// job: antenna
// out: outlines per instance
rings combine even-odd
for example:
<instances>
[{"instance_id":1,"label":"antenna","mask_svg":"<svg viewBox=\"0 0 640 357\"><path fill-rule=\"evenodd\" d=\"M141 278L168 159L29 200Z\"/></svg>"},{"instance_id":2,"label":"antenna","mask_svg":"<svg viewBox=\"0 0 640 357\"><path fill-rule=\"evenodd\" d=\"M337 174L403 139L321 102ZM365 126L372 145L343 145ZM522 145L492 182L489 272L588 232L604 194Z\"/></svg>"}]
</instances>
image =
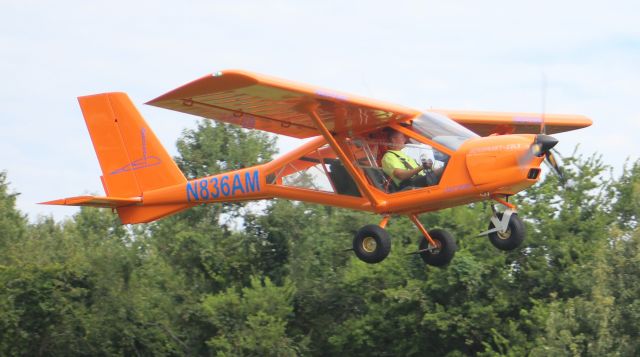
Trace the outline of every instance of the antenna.
<instances>
[{"instance_id":1,"label":"antenna","mask_svg":"<svg viewBox=\"0 0 640 357\"><path fill-rule=\"evenodd\" d=\"M546 75L543 69L541 76L541 125L540 134L546 136L546 122L545 118L546 112L546 103L547 81ZM554 156L552 151L559 152L553 149L550 149L545 152L545 163L555 172L559 179L561 184L564 186L567 181L564 176L563 172Z\"/></svg>"},{"instance_id":2,"label":"antenna","mask_svg":"<svg viewBox=\"0 0 640 357\"><path fill-rule=\"evenodd\" d=\"M368 93L366 94L372 98L375 97L374 94L365 78L364 74L361 71L360 75L361 77L361 81L365 88Z\"/></svg>"},{"instance_id":3,"label":"antenna","mask_svg":"<svg viewBox=\"0 0 640 357\"><path fill-rule=\"evenodd\" d=\"M545 116L546 110L546 98L547 80L544 71L541 74L541 134L546 134Z\"/></svg>"}]
</instances>

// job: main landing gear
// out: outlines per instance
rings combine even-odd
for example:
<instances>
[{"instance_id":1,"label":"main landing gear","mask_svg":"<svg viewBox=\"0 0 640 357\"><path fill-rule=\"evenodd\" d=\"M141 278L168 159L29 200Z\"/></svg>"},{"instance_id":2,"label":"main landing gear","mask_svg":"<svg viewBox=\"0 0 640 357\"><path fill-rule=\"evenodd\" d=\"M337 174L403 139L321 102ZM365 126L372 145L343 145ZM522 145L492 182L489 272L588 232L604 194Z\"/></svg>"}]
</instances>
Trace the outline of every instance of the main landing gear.
<instances>
[{"instance_id":1,"label":"main landing gear","mask_svg":"<svg viewBox=\"0 0 640 357\"><path fill-rule=\"evenodd\" d=\"M487 231L483 232L478 236L488 235L489 239L493 246L504 251L514 250L521 245L525 237L525 228L523 222L516 213L516 206L494 196L493 199L506 207L505 212L498 212L493 204L491 207L493 214ZM419 239L418 250L414 254L419 254L425 264L440 267L445 266L451 262L457 249L456 241L450 233L441 229L426 230L422 225L415 214L410 214L410 218L422 234ZM385 228L390 216L385 216L378 225L368 225L361 228L356 234L353 240L353 250L359 259L370 264L382 262L389 254L391 249L390 237Z\"/></svg>"},{"instance_id":2,"label":"main landing gear","mask_svg":"<svg viewBox=\"0 0 640 357\"><path fill-rule=\"evenodd\" d=\"M419 254L424 262L429 265L441 267L447 265L453 258L457 249L456 243L452 235L445 230L435 229L427 232L415 215L410 215L411 219L424 236L420 236L419 249L415 254ZM388 222L389 216L385 216L379 225L367 225L360 229L356 234L353 240L353 250L358 258L367 263L379 263L387 257L391 248L390 236L384 228Z\"/></svg>"},{"instance_id":3,"label":"main landing gear","mask_svg":"<svg viewBox=\"0 0 640 357\"><path fill-rule=\"evenodd\" d=\"M377 225L366 225L357 232L353 240L353 250L358 258L363 261L371 264L380 262L388 256L391 248L391 242L388 232L383 228Z\"/></svg>"}]
</instances>

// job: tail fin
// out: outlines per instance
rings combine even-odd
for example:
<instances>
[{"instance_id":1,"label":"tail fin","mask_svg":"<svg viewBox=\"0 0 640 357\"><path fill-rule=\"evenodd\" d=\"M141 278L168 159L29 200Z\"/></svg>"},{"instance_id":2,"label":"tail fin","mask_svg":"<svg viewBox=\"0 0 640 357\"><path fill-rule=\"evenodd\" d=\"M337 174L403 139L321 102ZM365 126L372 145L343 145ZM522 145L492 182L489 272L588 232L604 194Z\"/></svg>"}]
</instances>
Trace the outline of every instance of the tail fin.
<instances>
[{"instance_id":1,"label":"tail fin","mask_svg":"<svg viewBox=\"0 0 640 357\"><path fill-rule=\"evenodd\" d=\"M143 192L187 182L185 177L125 93L105 93L78 98L103 174L101 178L107 197L142 197ZM156 206L128 206L116 208L123 223L132 223L147 222L189 207L185 204Z\"/></svg>"}]
</instances>

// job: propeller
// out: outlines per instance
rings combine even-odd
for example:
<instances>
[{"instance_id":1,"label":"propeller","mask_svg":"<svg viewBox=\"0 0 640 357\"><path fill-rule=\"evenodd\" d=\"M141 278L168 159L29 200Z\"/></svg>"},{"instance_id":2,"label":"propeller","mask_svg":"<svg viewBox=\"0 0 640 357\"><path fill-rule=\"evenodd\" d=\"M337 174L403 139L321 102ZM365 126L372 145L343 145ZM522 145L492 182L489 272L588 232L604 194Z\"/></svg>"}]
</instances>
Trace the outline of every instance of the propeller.
<instances>
[{"instance_id":1,"label":"propeller","mask_svg":"<svg viewBox=\"0 0 640 357\"><path fill-rule=\"evenodd\" d=\"M543 134L538 134L528 150L519 160L519 164L524 167L528 167L533 159L536 157L541 157L544 155L548 159L550 151L558 142L558 140L551 136ZM555 158L553 158L553 159L555 163Z\"/></svg>"},{"instance_id":2,"label":"propeller","mask_svg":"<svg viewBox=\"0 0 640 357\"><path fill-rule=\"evenodd\" d=\"M553 154L553 153L557 154L560 158L564 160L564 159L558 150L552 149L548 154L546 158L545 163L557 176L560 182L563 187L571 188L575 185L575 181L566 178L561 167Z\"/></svg>"}]
</instances>

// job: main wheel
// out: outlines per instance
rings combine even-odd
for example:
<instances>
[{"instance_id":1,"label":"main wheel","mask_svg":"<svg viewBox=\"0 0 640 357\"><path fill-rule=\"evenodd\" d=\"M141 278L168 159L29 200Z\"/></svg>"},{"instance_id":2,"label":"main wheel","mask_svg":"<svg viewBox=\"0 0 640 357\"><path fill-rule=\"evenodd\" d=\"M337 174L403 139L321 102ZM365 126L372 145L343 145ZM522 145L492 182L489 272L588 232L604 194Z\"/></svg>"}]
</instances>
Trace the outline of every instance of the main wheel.
<instances>
[{"instance_id":1,"label":"main wheel","mask_svg":"<svg viewBox=\"0 0 640 357\"><path fill-rule=\"evenodd\" d=\"M513 250L520 246L525 237L525 229L523 221L515 213L511 215L507 229L504 233L498 232L493 232L488 235L491 242L495 247L501 250L508 251ZM495 227L492 221L489 223L489 229L494 229ZM503 214L502 213L498 213L497 217L502 220Z\"/></svg>"},{"instance_id":2,"label":"main wheel","mask_svg":"<svg viewBox=\"0 0 640 357\"><path fill-rule=\"evenodd\" d=\"M353 249L357 257L364 262L372 264L380 262L388 256L391 248L391 243L389 235L387 231L377 225L366 225L357 232L353 240Z\"/></svg>"},{"instance_id":3,"label":"main wheel","mask_svg":"<svg viewBox=\"0 0 640 357\"><path fill-rule=\"evenodd\" d=\"M435 229L428 232L433 241L435 241L436 246L430 245L426 238L422 236L420 237L419 250L421 251L420 256L426 264L439 267L447 265L453 258L457 249L456 243L452 235L447 231L439 229Z\"/></svg>"}]
</instances>

